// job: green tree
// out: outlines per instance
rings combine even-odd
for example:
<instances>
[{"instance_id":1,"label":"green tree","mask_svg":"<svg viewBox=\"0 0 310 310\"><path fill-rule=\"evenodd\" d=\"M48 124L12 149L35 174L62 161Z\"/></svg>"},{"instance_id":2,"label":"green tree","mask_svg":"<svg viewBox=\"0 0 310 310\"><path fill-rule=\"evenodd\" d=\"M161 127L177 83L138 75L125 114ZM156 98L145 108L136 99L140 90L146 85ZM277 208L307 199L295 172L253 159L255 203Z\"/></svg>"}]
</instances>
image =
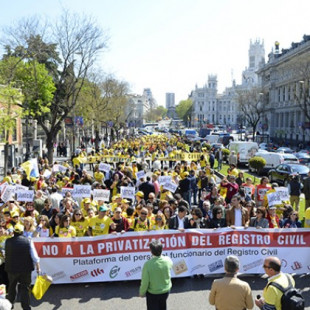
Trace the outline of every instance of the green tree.
<instances>
[{"instance_id":1,"label":"green tree","mask_svg":"<svg viewBox=\"0 0 310 310\"><path fill-rule=\"evenodd\" d=\"M253 87L249 89L239 90L237 92L237 100L241 114L244 118L249 126L251 126L253 133L253 141L254 141L256 129L258 124L266 110L266 94L263 93L261 89L256 87Z\"/></svg>"},{"instance_id":2,"label":"green tree","mask_svg":"<svg viewBox=\"0 0 310 310\"><path fill-rule=\"evenodd\" d=\"M179 103L176 107L176 112L179 118L183 120L184 122L188 122L189 116L190 118L191 109L193 105L193 102L189 99L185 100L183 100L179 102Z\"/></svg>"},{"instance_id":3,"label":"green tree","mask_svg":"<svg viewBox=\"0 0 310 310\"><path fill-rule=\"evenodd\" d=\"M6 34L7 38L5 43L7 54L12 53L18 55L22 53L24 61L30 61L35 60L44 64L49 70L49 74L53 78L55 85L55 92L47 114L44 110L41 114L34 113L39 125L42 127L46 135L46 144L49 162L53 162L53 155L54 145L58 132L61 130L64 119L69 115L76 105L81 91L87 78L89 71L94 65L100 53L106 46L107 39L95 20L91 17L87 16L82 16L65 11L56 22L47 22L43 26L40 20L34 17L27 20L21 20L16 27L10 27L6 29Z\"/></svg>"},{"instance_id":4,"label":"green tree","mask_svg":"<svg viewBox=\"0 0 310 310\"><path fill-rule=\"evenodd\" d=\"M90 79L85 82L80 94L76 108L76 113L84 117L85 122L90 126L93 126L95 135L95 141L96 149L99 145L100 137L100 129L104 124L107 129L107 124L111 121L116 130L127 121L125 105L127 101L128 85L126 82L120 81L111 76L104 76L97 72L90 75Z\"/></svg>"},{"instance_id":5,"label":"green tree","mask_svg":"<svg viewBox=\"0 0 310 310\"><path fill-rule=\"evenodd\" d=\"M13 131L16 127L16 123L17 119L22 117L22 109L18 105L23 99L23 97L20 90L15 87L13 82L6 85L0 86L0 132L4 134L4 144L5 142L4 151L4 174L6 174L8 169L8 155L10 139L12 135Z\"/></svg>"},{"instance_id":6,"label":"green tree","mask_svg":"<svg viewBox=\"0 0 310 310\"><path fill-rule=\"evenodd\" d=\"M145 113L145 118L147 122L155 122L164 118L167 116L167 109L162 106L158 106L157 108L151 109Z\"/></svg>"}]
</instances>

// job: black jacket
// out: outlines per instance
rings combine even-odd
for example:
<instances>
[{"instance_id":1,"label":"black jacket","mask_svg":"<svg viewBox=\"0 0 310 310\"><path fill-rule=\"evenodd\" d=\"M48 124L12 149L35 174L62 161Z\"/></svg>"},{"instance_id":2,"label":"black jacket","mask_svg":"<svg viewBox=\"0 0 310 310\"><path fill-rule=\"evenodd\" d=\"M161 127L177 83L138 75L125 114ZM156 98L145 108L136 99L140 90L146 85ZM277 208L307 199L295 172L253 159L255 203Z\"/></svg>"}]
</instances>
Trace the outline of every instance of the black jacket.
<instances>
[{"instance_id":1,"label":"black jacket","mask_svg":"<svg viewBox=\"0 0 310 310\"><path fill-rule=\"evenodd\" d=\"M31 253L31 248L29 239L21 235L14 235L13 237L6 240L5 245L5 270L9 273L13 273L30 272L34 270L34 264L32 260Z\"/></svg>"},{"instance_id":2,"label":"black jacket","mask_svg":"<svg viewBox=\"0 0 310 310\"><path fill-rule=\"evenodd\" d=\"M176 215L172 216L169 220L169 229L177 230L179 227L179 222L178 217L179 216ZM184 221L184 228L186 228L190 226L188 217L185 216Z\"/></svg>"}]
</instances>

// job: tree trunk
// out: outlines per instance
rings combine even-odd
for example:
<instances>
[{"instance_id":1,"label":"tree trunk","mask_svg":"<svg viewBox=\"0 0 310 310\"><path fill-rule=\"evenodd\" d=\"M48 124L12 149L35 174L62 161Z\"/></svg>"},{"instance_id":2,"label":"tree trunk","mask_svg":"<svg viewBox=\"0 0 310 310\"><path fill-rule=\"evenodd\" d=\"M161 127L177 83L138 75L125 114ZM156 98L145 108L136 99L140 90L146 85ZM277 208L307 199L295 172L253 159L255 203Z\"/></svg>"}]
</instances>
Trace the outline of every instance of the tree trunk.
<instances>
[{"instance_id":1,"label":"tree trunk","mask_svg":"<svg viewBox=\"0 0 310 310\"><path fill-rule=\"evenodd\" d=\"M254 126L252 127L253 131L253 136L252 137L254 143L255 140L255 136L256 126Z\"/></svg>"},{"instance_id":2,"label":"tree trunk","mask_svg":"<svg viewBox=\"0 0 310 310\"><path fill-rule=\"evenodd\" d=\"M5 177L8 171L8 159L9 143L7 143L9 142L5 143L4 148L4 175Z\"/></svg>"},{"instance_id":3,"label":"tree trunk","mask_svg":"<svg viewBox=\"0 0 310 310\"><path fill-rule=\"evenodd\" d=\"M97 126L95 128L95 148L96 150L99 149L99 143L100 141L99 130Z\"/></svg>"},{"instance_id":4,"label":"tree trunk","mask_svg":"<svg viewBox=\"0 0 310 310\"><path fill-rule=\"evenodd\" d=\"M53 164L53 160L54 146L55 139L56 135L55 135L51 132L47 134L46 142L47 152L47 153L49 164Z\"/></svg>"}]
</instances>

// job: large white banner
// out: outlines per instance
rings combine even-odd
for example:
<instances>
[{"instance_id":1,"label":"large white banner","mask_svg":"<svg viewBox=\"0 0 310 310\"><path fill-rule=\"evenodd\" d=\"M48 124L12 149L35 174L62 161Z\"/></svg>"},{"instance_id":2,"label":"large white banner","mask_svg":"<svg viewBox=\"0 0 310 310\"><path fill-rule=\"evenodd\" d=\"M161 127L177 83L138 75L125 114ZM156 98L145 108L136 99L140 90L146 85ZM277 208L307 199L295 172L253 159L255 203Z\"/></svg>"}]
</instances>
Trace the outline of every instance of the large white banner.
<instances>
[{"instance_id":1,"label":"large white banner","mask_svg":"<svg viewBox=\"0 0 310 310\"><path fill-rule=\"evenodd\" d=\"M42 271L53 277L55 284L64 283L96 282L133 280L140 279L143 265L151 256L148 243L153 239L159 239L163 245L163 255L169 256L173 262L172 277L185 277L197 274L213 274L224 273L224 260L229 255L237 255L240 260L240 273L264 274L263 263L264 259L269 256L278 256L282 261L282 271L290 273L308 273L310 269L310 229L238 229L225 228L216 230L189 230L182 232L169 230L145 232L128 232L124 234L99 236L95 237L67 238L34 238L35 246L41 259L41 267Z\"/></svg>"}]
</instances>

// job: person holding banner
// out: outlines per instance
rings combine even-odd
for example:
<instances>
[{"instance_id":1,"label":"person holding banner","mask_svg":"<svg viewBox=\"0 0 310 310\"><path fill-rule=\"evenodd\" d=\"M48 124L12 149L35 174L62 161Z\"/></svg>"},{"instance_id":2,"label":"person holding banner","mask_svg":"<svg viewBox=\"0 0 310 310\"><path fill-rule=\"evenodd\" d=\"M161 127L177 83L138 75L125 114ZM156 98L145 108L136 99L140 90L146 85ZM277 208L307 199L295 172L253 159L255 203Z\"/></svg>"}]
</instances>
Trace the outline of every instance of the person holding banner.
<instances>
[{"instance_id":1,"label":"person holding banner","mask_svg":"<svg viewBox=\"0 0 310 310\"><path fill-rule=\"evenodd\" d=\"M166 256L161 256L162 252L163 246L159 240L154 240L149 243L152 256L152 258L145 263L143 267L141 283L139 291L140 298L146 296L147 310L167 310L167 300L172 286L170 270L172 269L173 264L170 258Z\"/></svg>"},{"instance_id":2,"label":"person holding banner","mask_svg":"<svg viewBox=\"0 0 310 310\"><path fill-rule=\"evenodd\" d=\"M89 226L88 219L87 221L84 217L81 209L76 209L73 211L72 220L72 225L76 230L76 235L77 237L81 237L85 236L88 229L88 224Z\"/></svg>"},{"instance_id":3,"label":"person holding banner","mask_svg":"<svg viewBox=\"0 0 310 310\"><path fill-rule=\"evenodd\" d=\"M143 207L139 213L139 216L134 218L134 219L131 224L129 231L150 231L151 227L151 223L149 219L147 218L148 214L148 212L147 208Z\"/></svg>"},{"instance_id":4,"label":"person holding banner","mask_svg":"<svg viewBox=\"0 0 310 310\"><path fill-rule=\"evenodd\" d=\"M298 212L293 210L294 211L290 212L289 217L284 220L282 226L284 228L301 228L302 226L300 221L299 220L298 216Z\"/></svg>"},{"instance_id":5,"label":"person holding banner","mask_svg":"<svg viewBox=\"0 0 310 310\"><path fill-rule=\"evenodd\" d=\"M240 202L242 200L241 199L239 195L234 195L231 200L231 207L226 213L226 222L227 226L232 228L244 226L242 227L248 227L249 225L249 217L248 210L242 206Z\"/></svg>"},{"instance_id":6,"label":"person holding banner","mask_svg":"<svg viewBox=\"0 0 310 310\"><path fill-rule=\"evenodd\" d=\"M256 212L256 216L251 217L250 222L250 227L263 228L269 228L269 223L267 219L265 218L266 216L266 209L263 207L258 207Z\"/></svg>"},{"instance_id":7,"label":"person holding banner","mask_svg":"<svg viewBox=\"0 0 310 310\"><path fill-rule=\"evenodd\" d=\"M276 213L276 209L277 209L275 205L273 206L269 206L268 208L268 212L267 217L266 217L269 223L269 228L280 228L279 218L277 214Z\"/></svg>"},{"instance_id":8,"label":"person holding banner","mask_svg":"<svg viewBox=\"0 0 310 310\"><path fill-rule=\"evenodd\" d=\"M215 280L213 281L211 289L209 296L209 302L211 305L215 305L217 310L230 309L237 310L254 309L254 303L251 289L248 283L237 278L237 274L239 270L240 263L238 257L232 255L227 257L224 262L225 274L224 278Z\"/></svg>"},{"instance_id":9,"label":"person holding banner","mask_svg":"<svg viewBox=\"0 0 310 310\"><path fill-rule=\"evenodd\" d=\"M108 234L110 226L115 227L115 225L113 221L107 214L108 209L107 206L103 205L99 207L99 211L97 216L90 218L89 222L88 233L89 236L95 236Z\"/></svg>"},{"instance_id":10,"label":"person holding banner","mask_svg":"<svg viewBox=\"0 0 310 310\"><path fill-rule=\"evenodd\" d=\"M115 233L113 234L119 233L123 234L123 233L127 232L129 228L129 224L128 220L124 217L122 215L122 211L121 207L117 207L114 211L114 213L112 219L115 225L111 226L110 225L109 233Z\"/></svg>"},{"instance_id":11,"label":"person holding banner","mask_svg":"<svg viewBox=\"0 0 310 310\"><path fill-rule=\"evenodd\" d=\"M59 226L56 226L55 233L59 238L69 238L76 237L76 230L71 224L70 226L71 218L69 215L63 215L60 220Z\"/></svg>"}]
</instances>

